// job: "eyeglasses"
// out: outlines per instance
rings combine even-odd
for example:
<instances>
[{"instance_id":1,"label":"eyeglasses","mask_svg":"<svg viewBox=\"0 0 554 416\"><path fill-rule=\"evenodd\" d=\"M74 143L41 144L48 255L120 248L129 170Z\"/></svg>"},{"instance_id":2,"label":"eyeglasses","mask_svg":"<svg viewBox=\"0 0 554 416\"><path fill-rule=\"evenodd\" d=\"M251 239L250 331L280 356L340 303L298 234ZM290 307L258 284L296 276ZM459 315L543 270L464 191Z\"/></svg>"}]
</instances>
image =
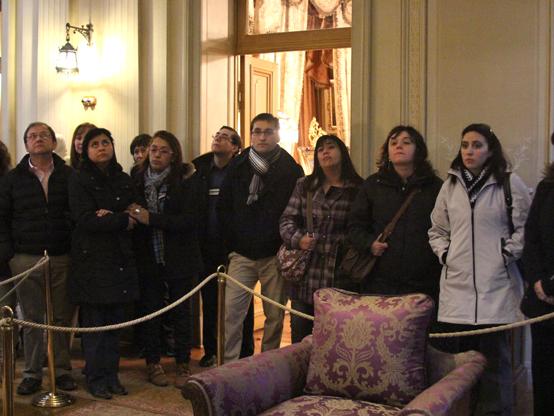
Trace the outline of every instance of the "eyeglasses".
<instances>
[{"instance_id":1,"label":"eyeglasses","mask_svg":"<svg viewBox=\"0 0 554 416\"><path fill-rule=\"evenodd\" d=\"M150 146L149 152L153 154L157 153L161 155L162 156L167 156L173 154L173 152L168 149L164 148L159 148Z\"/></svg>"},{"instance_id":2,"label":"eyeglasses","mask_svg":"<svg viewBox=\"0 0 554 416\"><path fill-rule=\"evenodd\" d=\"M254 136L259 136L263 135L267 137L272 135L276 132L275 131L274 129L267 129L263 130L259 129L256 129L250 132Z\"/></svg>"},{"instance_id":3,"label":"eyeglasses","mask_svg":"<svg viewBox=\"0 0 554 416\"><path fill-rule=\"evenodd\" d=\"M224 133L220 133L218 132L211 136L213 140L220 139L218 140L222 140L231 141L231 137L228 135Z\"/></svg>"},{"instance_id":4,"label":"eyeglasses","mask_svg":"<svg viewBox=\"0 0 554 416\"><path fill-rule=\"evenodd\" d=\"M41 132L39 133L32 133L26 136L28 140L35 140L40 137L40 138L45 139L51 138L51 134L48 132Z\"/></svg>"}]
</instances>

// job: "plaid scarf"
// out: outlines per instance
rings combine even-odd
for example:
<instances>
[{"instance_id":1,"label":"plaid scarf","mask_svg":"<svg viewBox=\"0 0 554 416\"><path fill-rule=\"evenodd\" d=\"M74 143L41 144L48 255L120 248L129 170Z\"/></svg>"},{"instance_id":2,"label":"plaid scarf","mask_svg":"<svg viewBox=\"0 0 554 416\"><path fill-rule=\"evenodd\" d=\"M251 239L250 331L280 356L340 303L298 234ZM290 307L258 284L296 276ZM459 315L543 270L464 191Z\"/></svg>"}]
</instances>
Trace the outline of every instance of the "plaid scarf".
<instances>
[{"instance_id":1,"label":"plaid scarf","mask_svg":"<svg viewBox=\"0 0 554 416\"><path fill-rule=\"evenodd\" d=\"M259 196L259 192L263 189L263 183L262 178L268 171L271 165L275 163L279 158L281 154L281 149L278 145L270 152L265 154L261 154L255 151L253 147L250 148L249 155L249 162L254 172L249 188L249 195L247 201L247 205L250 205L257 201Z\"/></svg>"},{"instance_id":2,"label":"plaid scarf","mask_svg":"<svg viewBox=\"0 0 554 416\"><path fill-rule=\"evenodd\" d=\"M479 192L490 175L489 169L485 166L480 173L476 176L471 173L468 169L462 167L462 177L466 186L470 203L473 207L477 198Z\"/></svg>"},{"instance_id":3,"label":"plaid scarf","mask_svg":"<svg viewBox=\"0 0 554 416\"><path fill-rule=\"evenodd\" d=\"M147 203L148 211L155 213L159 213L163 212L164 203L167 193L167 184L163 183L167 176L169 175L171 167L166 168L165 170L159 173L153 172L149 166L144 175L145 192L145 196ZM151 239L155 257L157 264L165 264L164 253L164 231L158 228L152 228L151 233Z\"/></svg>"}]
</instances>

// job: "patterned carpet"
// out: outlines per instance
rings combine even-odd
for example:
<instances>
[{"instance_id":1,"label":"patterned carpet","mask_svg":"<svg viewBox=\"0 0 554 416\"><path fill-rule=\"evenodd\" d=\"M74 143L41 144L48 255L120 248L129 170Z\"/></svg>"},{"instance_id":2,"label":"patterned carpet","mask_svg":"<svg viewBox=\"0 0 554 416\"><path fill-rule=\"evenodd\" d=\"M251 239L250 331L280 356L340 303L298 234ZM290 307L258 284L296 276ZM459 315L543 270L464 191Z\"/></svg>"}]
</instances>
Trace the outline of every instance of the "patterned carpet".
<instances>
[{"instance_id":1,"label":"patterned carpet","mask_svg":"<svg viewBox=\"0 0 554 416\"><path fill-rule=\"evenodd\" d=\"M193 415L190 403L183 398L179 390L172 386L164 387L156 387L147 382L144 360L136 358L122 358L120 372L121 383L129 390L129 396L115 396L110 400L95 399L85 390L84 377L81 373L84 363L81 359L73 359L74 375L79 386L78 390L70 393L77 399L74 405L54 410L41 409L31 405L31 397L15 395L15 414L19 416L36 415L52 415L75 416L87 415L124 416L130 415L135 416L146 416L159 415L176 416ZM175 364L171 358L164 358L162 362L171 381L174 376ZM192 372L198 372L204 370L197 366L197 360L201 350L196 350L193 356L194 360L191 364ZM18 360L16 375L20 374L20 360ZM49 385L45 376L43 383L45 390ZM17 378L16 385L21 380Z\"/></svg>"}]
</instances>

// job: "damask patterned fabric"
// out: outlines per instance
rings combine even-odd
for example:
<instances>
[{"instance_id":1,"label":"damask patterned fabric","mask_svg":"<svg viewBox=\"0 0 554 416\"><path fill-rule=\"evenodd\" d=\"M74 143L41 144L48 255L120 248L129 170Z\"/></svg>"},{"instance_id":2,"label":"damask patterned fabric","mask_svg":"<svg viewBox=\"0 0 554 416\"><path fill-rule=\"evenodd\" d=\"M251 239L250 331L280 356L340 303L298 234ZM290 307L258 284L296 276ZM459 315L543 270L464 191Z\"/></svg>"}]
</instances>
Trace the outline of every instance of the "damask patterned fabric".
<instances>
[{"instance_id":1,"label":"damask patterned fabric","mask_svg":"<svg viewBox=\"0 0 554 416\"><path fill-rule=\"evenodd\" d=\"M304 391L309 394L320 395L331 395L395 406L400 406L406 404L427 387L425 364L425 354L428 329L434 304L431 298L422 294L413 294L401 296L382 296L360 295L333 289L321 289L314 294L315 319L313 333L313 350L311 355L306 384Z\"/></svg>"},{"instance_id":2,"label":"damask patterned fabric","mask_svg":"<svg viewBox=\"0 0 554 416\"><path fill-rule=\"evenodd\" d=\"M188 382L195 385L199 389L211 408L209 414L215 416L244 415L256 415L270 408L276 404L300 395L305 382L311 347L311 337L306 337L303 342L279 349L267 351L261 354L235 361L213 369L193 375Z\"/></svg>"},{"instance_id":3,"label":"damask patterned fabric","mask_svg":"<svg viewBox=\"0 0 554 416\"><path fill-rule=\"evenodd\" d=\"M397 407L376 404L368 402L345 399L328 396L310 396L304 395L282 403L265 412L260 414L264 416L355 416L396 416L400 409Z\"/></svg>"}]
</instances>

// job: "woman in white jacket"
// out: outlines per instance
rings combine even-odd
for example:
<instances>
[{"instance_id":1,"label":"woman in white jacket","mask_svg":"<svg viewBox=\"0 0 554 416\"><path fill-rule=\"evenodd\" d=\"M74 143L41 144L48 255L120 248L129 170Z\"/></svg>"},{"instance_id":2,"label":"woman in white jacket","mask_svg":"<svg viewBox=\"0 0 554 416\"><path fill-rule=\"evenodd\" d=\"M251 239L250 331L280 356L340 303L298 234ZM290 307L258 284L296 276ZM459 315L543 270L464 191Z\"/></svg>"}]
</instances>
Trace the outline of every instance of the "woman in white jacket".
<instances>
[{"instance_id":1,"label":"woman in white jacket","mask_svg":"<svg viewBox=\"0 0 554 416\"><path fill-rule=\"evenodd\" d=\"M440 284L438 319L445 332L460 331L487 327L519 320L518 309L523 290L523 283L515 261L522 255L524 226L530 203L529 193L523 181L515 174L509 172L500 142L487 124L471 124L463 130L460 149L449 170L449 178L444 182L431 215L432 225L429 231L430 245L443 266ZM474 415L511 415L513 402L510 351L506 332L496 332L491 334L453 339L446 347L453 352L475 349L482 352L488 358L488 366L481 381L474 411ZM512 196L512 233L504 187L509 184Z\"/></svg>"}]
</instances>

